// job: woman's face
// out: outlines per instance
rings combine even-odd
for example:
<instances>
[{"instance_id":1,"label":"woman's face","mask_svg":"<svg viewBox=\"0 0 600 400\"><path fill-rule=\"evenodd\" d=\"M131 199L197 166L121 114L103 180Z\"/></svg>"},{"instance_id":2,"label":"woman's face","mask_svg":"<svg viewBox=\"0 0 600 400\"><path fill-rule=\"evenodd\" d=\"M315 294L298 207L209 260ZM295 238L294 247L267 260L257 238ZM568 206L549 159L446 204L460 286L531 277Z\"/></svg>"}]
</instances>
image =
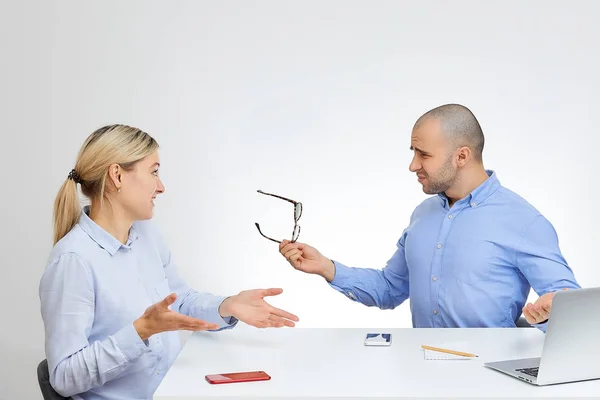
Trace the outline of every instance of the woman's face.
<instances>
[{"instance_id":1,"label":"woman's face","mask_svg":"<svg viewBox=\"0 0 600 400\"><path fill-rule=\"evenodd\" d=\"M118 202L121 207L132 220L144 220L152 218L154 209L154 199L166 190L159 176L159 172L160 162L158 152L155 152L136 163L133 169L128 171L122 171L120 178L120 192L115 193L114 199Z\"/></svg>"}]
</instances>

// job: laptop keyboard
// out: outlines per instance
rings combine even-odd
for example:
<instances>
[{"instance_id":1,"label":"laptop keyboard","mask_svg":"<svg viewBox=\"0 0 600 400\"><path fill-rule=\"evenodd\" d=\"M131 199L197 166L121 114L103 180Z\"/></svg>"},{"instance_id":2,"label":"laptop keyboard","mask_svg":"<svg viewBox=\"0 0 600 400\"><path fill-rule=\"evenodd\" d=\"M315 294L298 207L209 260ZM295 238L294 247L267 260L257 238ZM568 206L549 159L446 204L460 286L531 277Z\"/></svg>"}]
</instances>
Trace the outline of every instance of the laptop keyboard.
<instances>
[{"instance_id":1,"label":"laptop keyboard","mask_svg":"<svg viewBox=\"0 0 600 400\"><path fill-rule=\"evenodd\" d=\"M539 367L535 367L531 368L528 368L516 369L516 371L532 376L537 378L538 374Z\"/></svg>"}]
</instances>

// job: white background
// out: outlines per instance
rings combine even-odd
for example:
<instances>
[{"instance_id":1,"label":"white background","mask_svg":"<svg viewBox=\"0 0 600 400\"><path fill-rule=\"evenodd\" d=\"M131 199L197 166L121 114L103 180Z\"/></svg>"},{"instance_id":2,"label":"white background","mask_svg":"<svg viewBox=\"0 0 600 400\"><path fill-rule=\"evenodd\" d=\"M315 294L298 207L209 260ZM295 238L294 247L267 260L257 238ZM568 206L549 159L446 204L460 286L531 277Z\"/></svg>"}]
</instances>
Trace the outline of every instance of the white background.
<instances>
[{"instance_id":1,"label":"white background","mask_svg":"<svg viewBox=\"0 0 600 400\"><path fill-rule=\"evenodd\" d=\"M485 166L496 171L501 182L531 202L551 221L558 232L562 251L582 286L600 286L597 252L596 155L600 78L598 4L592 1L505 1L487 2L465 1L275 1L176 1L104 1L6 2L0 13L2 142L1 253L3 257L0 299L3 310L0 334L0 392L2 398L41 398L35 375L36 364L44 357L43 327L39 311L38 284L51 248L51 212L55 194L71 169L83 140L95 129L105 124L126 123L148 131L161 143L162 175L167 191L157 203L156 217L188 282L197 289L230 295L243 289L276 286L286 291L271 302L300 316L298 327L411 327L408 303L391 312L358 305L328 287L321 278L295 272L277 252L277 245L260 237L253 222L259 222L267 234L289 237L293 224L291 205L256 193L259 188L304 202L301 239L349 266L381 268L390 257L413 209L426 197L408 168L411 127L419 115L440 104L455 102L471 107L486 133Z\"/></svg>"}]
</instances>

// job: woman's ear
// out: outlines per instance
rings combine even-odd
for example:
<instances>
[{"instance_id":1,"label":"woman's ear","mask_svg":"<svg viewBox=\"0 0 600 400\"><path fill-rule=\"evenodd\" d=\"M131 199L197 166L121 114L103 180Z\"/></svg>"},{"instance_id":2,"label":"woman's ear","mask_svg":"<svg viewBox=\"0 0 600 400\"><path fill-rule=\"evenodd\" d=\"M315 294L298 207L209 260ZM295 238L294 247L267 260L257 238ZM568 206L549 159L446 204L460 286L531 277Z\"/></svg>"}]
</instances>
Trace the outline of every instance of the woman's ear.
<instances>
[{"instance_id":1,"label":"woman's ear","mask_svg":"<svg viewBox=\"0 0 600 400\"><path fill-rule=\"evenodd\" d=\"M121 177L122 169L119 164L112 164L109 166L108 175L110 180L115 190L119 190L121 186Z\"/></svg>"}]
</instances>

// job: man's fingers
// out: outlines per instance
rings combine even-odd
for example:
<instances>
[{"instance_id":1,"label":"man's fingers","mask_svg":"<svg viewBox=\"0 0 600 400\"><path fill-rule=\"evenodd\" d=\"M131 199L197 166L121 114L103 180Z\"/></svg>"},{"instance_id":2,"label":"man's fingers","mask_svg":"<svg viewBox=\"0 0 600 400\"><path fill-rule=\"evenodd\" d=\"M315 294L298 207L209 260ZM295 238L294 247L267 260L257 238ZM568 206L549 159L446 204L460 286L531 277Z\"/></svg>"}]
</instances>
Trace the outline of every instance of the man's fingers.
<instances>
[{"instance_id":1,"label":"man's fingers","mask_svg":"<svg viewBox=\"0 0 600 400\"><path fill-rule=\"evenodd\" d=\"M288 259L289 262L290 257L294 255L295 254L300 254L301 252L300 250L296 249L292 249L284 254L283 256Z\"/></svg>"},{"instance_id":2,"label":"man's fingers","mask_svg":"<svg viewBox=\"0 0 600 400\"><path fill-rule=\"evenodd\" d=\"M538 311L532 304L528 304L528 309L533 318L537 321L540 317L540 315Z\"/></svg>"},{"instance_id":3,"label":"man's fingers","mask_svg":"<svg viewBox=\"0 0 600 400\"><path fill-rule=\"evenodd\" d=\"M548 318L548 313L541 305L535 304L534 304L534 308L535 310L538 314L539 321L542 321Z\"/></svg>"},{"instance_id":4,"label":"man's fingers","mask_svg":"<svg viewBox=\"0 0 600 400\"><path fill-rule=\"evenodd\" d=\"M529 303L525 306L525 310L529 315L533 322L537 321L539 314L536 312L531 303Z\"/></svg>"},{"instance_id":5,"label":"man's fingers","mask_svg":"<svg viewBox=\"0 0 600 400\"><path fill-rule=\"evenodd\" d=\"M291 257L290 260L291 263L294 268L298 268L302 265L303 259L301 255L299 254Z\"/></svg>"},{"instance_id":6,"label":"man's fingers","mask_svg":"<svg viewBox=\"0 0 600 400\"><path fill-rule=\"evenodd\" d=\"M303 246L302 244L297 242L293 243L289 242L290 241L284 240L280 246L280 251L282 255L284 255L290 251L294 249L298 249L302 250ZM287 243L284 245L282 244Z\"/></svg>"},{"instance_id":7,"label":"man's fingers","mask_svg":"<svg viewBox=\"0 0 600 400\"><path fill-rule=\"evenodd\" d=\"M299 250L293 250L293 251L289 253L286 257L287 261L291 264L293 268L298 269L299 269L304 261L302 254Z\"/></svg>"},{"instance_id":8,"label":"man's fingers","mask_svg":"<svg viewBox=\"0 0 600 400\"><path fill-rule=\"evenodd\" d=\"M550 302L542 304L541 303L540 307L545 314L549 314L551 310L552 304L553 303Z\"/></svg>"},{"instance_id":9,"label":"man's fingers","mask_svg":"<svg viewBox=\"0 0 600 400\"><path fill-rule=\"evenodd\" d=\"M523 311L523 314L528 323L533 324L535 323L535 319L531 314L528 308L526 307L524 307L522 311Z\"/></svg>"},{"instance_id":10,"label":"man's fingers","mask_svg":"<svg viewBox=\"0 0 600 400\"><path fill-rule=\"evenodd\" d=\"M301 253L302 252L298 249L292 249L284 254L284 256L289 262L294 255L299 256Z\"/></svg>"},{"instance_id":11,"label":"man's fingers","mask_svg":"<svg viewBox=\"0 0 600 400\"><path fill-rule=\"evenodd\" d=\"M296 246L295 244L288 241L289 240L284 240L280 245L280 251L282 254L283 255L287 252L291 250L296 248Z\"/></svg>"},{"instance_id":12,"label":"man's fingers","mask_svg":"<svg viewBox=\"0 0 600 400\"><path fill-rule=\"evenodd\" d=\"M527 311L531 317L533 321L534 322L532 322L528 320L528 322L533 323L538 323L544 321L548 319L549 313L545 311L542 307L537 304L532 304L528 303L524 309L524 313Z\"/></svg>"}]
</instances>

